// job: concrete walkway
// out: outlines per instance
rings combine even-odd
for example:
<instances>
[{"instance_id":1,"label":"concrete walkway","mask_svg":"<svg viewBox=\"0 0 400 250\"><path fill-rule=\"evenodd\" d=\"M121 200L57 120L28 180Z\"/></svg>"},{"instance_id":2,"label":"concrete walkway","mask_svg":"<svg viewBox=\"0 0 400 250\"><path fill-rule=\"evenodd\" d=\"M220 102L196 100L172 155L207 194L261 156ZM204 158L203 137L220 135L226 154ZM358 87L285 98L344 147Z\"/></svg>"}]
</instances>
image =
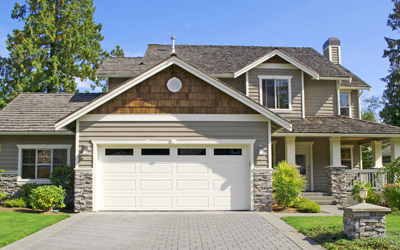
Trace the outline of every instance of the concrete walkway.
<instances>
[{"instance_id":1,"label":"concrete walkway","mask_svg":"<svg viewBox=\"0 0 400 250\"><path fill-rule=\"evenodd\" d=\"M283 217L294 216L312 217L315 216L343 216L343 211L339 210L339 206L331 205L321 205L321 213L274 213L272 212L273 215L279 218Z\"/></svg>"}]
</instances>

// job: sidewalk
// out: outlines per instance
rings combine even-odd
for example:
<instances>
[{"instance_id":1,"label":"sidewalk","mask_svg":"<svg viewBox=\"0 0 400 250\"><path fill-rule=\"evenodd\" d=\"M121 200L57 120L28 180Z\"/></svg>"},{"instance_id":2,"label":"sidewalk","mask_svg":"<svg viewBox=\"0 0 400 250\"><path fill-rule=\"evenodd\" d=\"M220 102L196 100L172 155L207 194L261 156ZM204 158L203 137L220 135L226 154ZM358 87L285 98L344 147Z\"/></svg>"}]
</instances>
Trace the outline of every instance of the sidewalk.
<instances>
[{"instance_id":1,"label":"sidewalk","mask_svg":"<svg viewBox=\"0 0 400 250\"><path fill-rule=\"evenodd\" d=\"M321 205L321 213L277 213L271 212L271 214L279 218L283 217L294 216L302 216L306 217L321 216L343 216L343 211L338 210L339 206L331 205Z\"/></svg>"}]
</instances>

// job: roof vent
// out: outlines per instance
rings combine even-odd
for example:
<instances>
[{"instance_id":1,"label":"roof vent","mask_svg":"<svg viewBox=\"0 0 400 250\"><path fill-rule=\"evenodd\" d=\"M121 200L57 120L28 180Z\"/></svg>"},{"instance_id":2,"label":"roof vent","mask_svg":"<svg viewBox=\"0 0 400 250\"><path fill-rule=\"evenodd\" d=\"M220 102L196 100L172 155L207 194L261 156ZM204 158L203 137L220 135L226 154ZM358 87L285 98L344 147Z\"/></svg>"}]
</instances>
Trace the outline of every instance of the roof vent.
<instances>
[{"instance_id":1,"label":"roof vent","mask_svg":"<svg viewBox=\"0 0 400 250\"><path fill-rule=\"evenodd\" d=\"M337 64L341 64L341 57L340 40L337 38L330 37L324 44L323 47L323 55L331 61L332 63Z\"/></svg>"},{"instance_id":2,"label":"roof vent","mask_svg":"<svg viewBox=\"0 0 400 250\"><path fill-rule=\"evenodd\" d=\"M171 37L172 43L172 48L170 53L171 55L175 54L175 37L173 36Z\"/></svg>"}]
</instances>

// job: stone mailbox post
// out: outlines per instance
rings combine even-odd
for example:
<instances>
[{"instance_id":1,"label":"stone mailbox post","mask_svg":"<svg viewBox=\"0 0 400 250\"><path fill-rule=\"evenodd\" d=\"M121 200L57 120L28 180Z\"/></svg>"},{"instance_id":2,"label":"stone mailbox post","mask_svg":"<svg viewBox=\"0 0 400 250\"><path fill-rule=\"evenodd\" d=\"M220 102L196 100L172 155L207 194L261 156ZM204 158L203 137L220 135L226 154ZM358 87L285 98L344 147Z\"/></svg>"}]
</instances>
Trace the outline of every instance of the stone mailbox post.
<instances>
[{"instance_id":1,"label":"stone mailbox post","mask_svg":"<svg viewBox=\"0 0 400 250\"><path fill-rule=\"evenodd\" d=\"M385 215L390 213L392 209L384 207L370 204L366 203L360 203L358 204L339 208L340 210L344 210L343 219L344 231L349 239L361 239L371 237L386 237L386 222Z\"/></svg>"}]
</instances>

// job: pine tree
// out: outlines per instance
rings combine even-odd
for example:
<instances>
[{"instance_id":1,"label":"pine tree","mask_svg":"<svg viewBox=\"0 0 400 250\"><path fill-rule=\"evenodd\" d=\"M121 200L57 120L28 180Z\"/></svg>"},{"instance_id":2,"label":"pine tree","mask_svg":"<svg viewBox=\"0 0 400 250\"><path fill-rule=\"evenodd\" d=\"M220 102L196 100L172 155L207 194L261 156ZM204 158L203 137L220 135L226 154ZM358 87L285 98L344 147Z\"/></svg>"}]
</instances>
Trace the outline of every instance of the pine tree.
<instances>
[{"instance_id":1,"label":"pine tree","mask_svg":"<svg viewBox=\"0 0 400 250\"><path fill-rule=\"evenodd\" d=\"M383 57L388 57L390 64L389 75L382 79L386 84L386 88L384 91L382 99L383 99L384 106L381 112L380 111L380 116L385 124L400 126L400 60L400 39L394 39L386 37L385 38L389 48L385 50ZM394 6L393 13L389 14L389 18L387 22L387 26L391 27L393 31L400 31L400 4L399 0L392 0Z\"/></svg>"},{"instance_id":2,"label":"pine tree","mask_svg":"<svg viewBox=\"0 0 400 250\"><path fill-rule=\"evenodd\" d=\"M93 0L26 0L24 6L16 3L10 17L24 23L23 30L15 29L7 39L7 48L10 52L8 58L0 58L0 108L4 106L21 92L76 92L75 78L79 78L83 81L89 79L95 82L95 86L101 86L100 81L95 79L95 72L107 56L123 56L123 51L118 47L110 53L101 49L100 42L105 38L101 35L102 25L94 22L94 11Z\"/></svg>"}]
</instances>

